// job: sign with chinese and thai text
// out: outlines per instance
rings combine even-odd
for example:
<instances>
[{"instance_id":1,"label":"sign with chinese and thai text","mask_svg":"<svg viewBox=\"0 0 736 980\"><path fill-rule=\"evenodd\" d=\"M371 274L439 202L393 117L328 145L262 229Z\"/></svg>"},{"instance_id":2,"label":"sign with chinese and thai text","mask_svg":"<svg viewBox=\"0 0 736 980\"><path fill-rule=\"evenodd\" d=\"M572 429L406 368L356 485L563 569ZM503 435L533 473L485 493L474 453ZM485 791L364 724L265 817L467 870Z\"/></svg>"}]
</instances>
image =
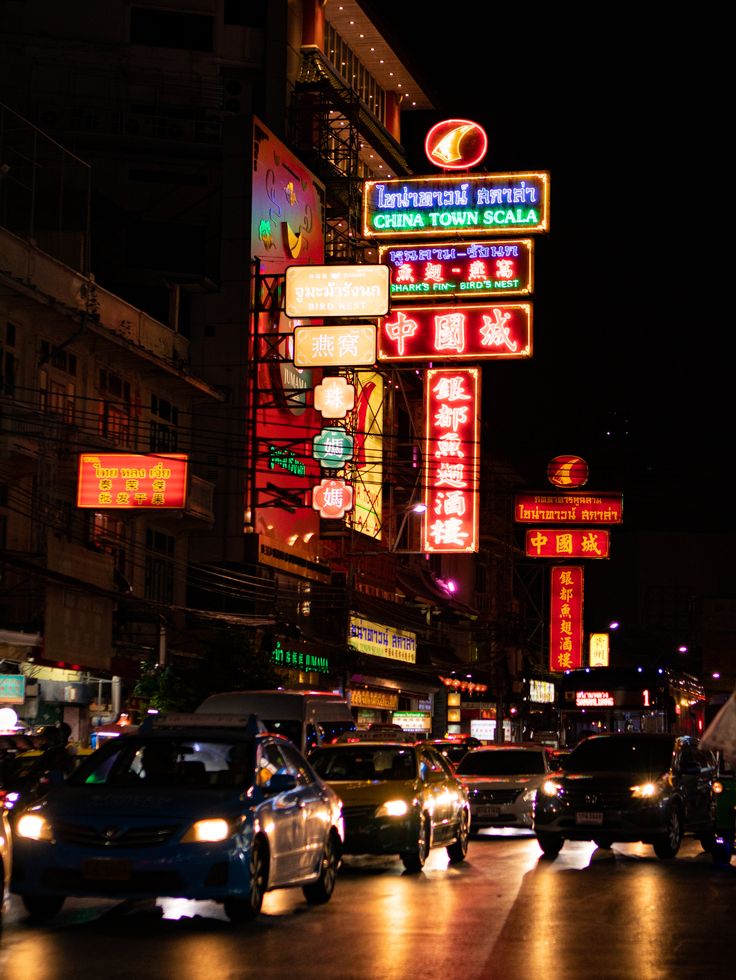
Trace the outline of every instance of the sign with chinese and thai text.
<instances>
[{"instance_id":1,"label":"sign with chinese and thai text","mask_svg":"<svg viewBox=\"0 0 736 980\"><path fill-rule=\"evenodd\" d=\"M532 308L529 302L453 306L433 306L393 309L391 315L379 321L379 361L389 361L519 359L532 357Z\"/></svg>"},{"instance_id":2,"label":"sign with chinese and thai text","mask_svg":"<svg viewBox=\"0 0 736 980\"><path fill-rule=\"evenodd\" d=\"M348 639L348 645L370 655L411 663L416 663L416 634L411 632L371 622L355 616L351 615L349 620Z\"/></svg>"},{"instance_id":3,"label":"sign with chinese and thai text","mask_svg":"<svg viewBox=\"0 0 736 980\"><path fill-rule=\"evenodd\" d=\"M371 708L383 710L394 710L398 708L398 694L394 694L369 688L362 688L356 687L351 689L349 695L351 707Z\"/></svg>"},{"instance_id":4,"label":"sign with chinese and thai text","mask_svg":"<svg viewBox=\"0 0 736 980\"><path fill-rule=\"evenodd\" d=\"M391 298L398 301L429 300L437 298L471 299L502 295L529 295L532 291L532 268L533 242L530 238L500 242L466 242L428 243L421 247L379 246L379 260L389 266Z\"/></svg>"},{"instance_id":5,"label":"sign with chinese and thai text","mask_svg":"<svg viewBox=\"0 0 736 980\"><path fill-rule=\"evenodd\" d=\"M341 367L374 365L376 358L376 328L374 324L364 325L336 326L306 326L296 327L294 331L294 364L298 367Z\"/></svg>"},{"instance_id":6,"label":"sign with chinese and thai text","mask_svg":"<svg viewBox=\"0 0 736 980\"><path fill-rule=\"evenodd\" d=\"M615 703L614 695L610 692L606 691L580 691L575 693L575 703L576 707L589 707L593 708L608 707L614 707Z\"/></svg>"},{"instance_id":7,"label":"sign with chinese and thai text","mask_svg":"<svg viewBox=\"0 0 736 980\"><path fill-rule=\"evenodd\" d=\"M583 608L583 566L553 566L551 570L550 615L550 670L558 672L582 667Z\"/></svg>"},{"instance_id":8,"label":"sign with chinese and thai text","mask_svg":"<svg viewBox=\"0 0 736 980\"><path fill-rule=\"evenodd\" d=\"M183 508L186 504L188 456L180 454L81 454L79 460L77 506L81 508L110 509L126 509L141 508L162 509Z\"/></svg>"},{"instance_id":9,"label":"sign with chinese and thai text","mask_svg":"<svg viewBox=\"0 0 736 980\"><path fill-rule=\"evenodd\" d=\"M526 555L531 557L552 558L556 557L579 558L610 558L610 531L600 529L571 529L537 528L526 531Z\"/></svg>"},{"instance_id":10,"label":"sign with chinese and thai text","mask_svg":"<svg viewBox=\"0 0 736 980\"><path fill-rule=\"evenodd\" d=\"M561 524L621 524L623 520L622 512L623 506L622 494L617 492L590 492L546 493L521 493L515 496L515 521L521 523L542 524L546 523Z\"/></svg>"},{"instance_id":11,"label":"sign with chinese and thai text","mask_svg":"<svg viewBox=\"0 0 736 980\"><path fill-rule=\"evenodd\" d=\"M480 368L459 368L455 369L428 369L425 375L424 501L426 510L423 526L423 551L429 553L476 552L478 548L480 383Z\"/></svg>"},{"instance_id":12,"label":"sign with chinese and thai text","mask_svg":"<svg viewBox=\"0 0 736 980\"><path fill-rule=\"evenodd\" d=\"M285 277L285 312L289 318L304 318L330 316L348 316L367 317L384 315L389 309L389 274L385 266L374 264L354 265L299 265L287 267Z\"/></svg>"},{"instance_id":13,"label":"sign with chinese and thai text","mask_svg":"<svg viewBox=\"0 0 736 980\"><path fill-rule=\"evenodd\" d=\"M515 172L501 173L425 176L365 182L363 198L363 232L366 237L420 239L458 233L486 236L512 236L520 232L541 233L549 231L549 172Z\"/></svg>"}]
</instances>

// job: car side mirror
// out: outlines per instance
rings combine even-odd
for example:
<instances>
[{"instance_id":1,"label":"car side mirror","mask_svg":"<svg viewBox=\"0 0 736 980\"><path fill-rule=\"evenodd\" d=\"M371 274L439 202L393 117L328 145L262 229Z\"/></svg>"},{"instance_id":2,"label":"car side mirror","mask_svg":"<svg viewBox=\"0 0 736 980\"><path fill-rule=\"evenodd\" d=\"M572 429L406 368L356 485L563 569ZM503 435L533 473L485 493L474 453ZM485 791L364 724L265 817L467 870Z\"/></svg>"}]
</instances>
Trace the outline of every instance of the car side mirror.
<instances>
[{"instance_id":1,"label":"car side mirror","mask_svg":"<svg viewBox=\"0 0 736 980\"><path fill-rule=\"evenodd\" d=\"M297 785L296 777L290 773L275 773L264 787L264 791L270 795L284 792L295 789Z\"/></svg>"}]
</instances>

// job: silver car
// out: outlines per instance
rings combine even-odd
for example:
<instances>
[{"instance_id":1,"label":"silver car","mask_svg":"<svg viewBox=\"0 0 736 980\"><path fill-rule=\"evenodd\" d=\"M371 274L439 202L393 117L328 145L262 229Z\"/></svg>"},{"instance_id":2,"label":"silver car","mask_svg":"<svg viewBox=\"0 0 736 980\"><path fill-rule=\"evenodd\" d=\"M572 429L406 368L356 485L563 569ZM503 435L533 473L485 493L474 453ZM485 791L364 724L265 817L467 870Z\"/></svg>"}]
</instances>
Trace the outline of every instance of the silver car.
<instances>
[{"instance_id":1,"label":"silver car","mask_svg":"<svg viewBox=\"0 0 736 980\"><path fill-rule=\"evenodd\" d=\"M471 827L474 833L483 827L510 827L532 829L532 812L537 790L553 770L549 749L541 745L507 744L473 749L467 752L456 767L456 775L467 788L471 810Z\"/></svg>"}]
</instances>

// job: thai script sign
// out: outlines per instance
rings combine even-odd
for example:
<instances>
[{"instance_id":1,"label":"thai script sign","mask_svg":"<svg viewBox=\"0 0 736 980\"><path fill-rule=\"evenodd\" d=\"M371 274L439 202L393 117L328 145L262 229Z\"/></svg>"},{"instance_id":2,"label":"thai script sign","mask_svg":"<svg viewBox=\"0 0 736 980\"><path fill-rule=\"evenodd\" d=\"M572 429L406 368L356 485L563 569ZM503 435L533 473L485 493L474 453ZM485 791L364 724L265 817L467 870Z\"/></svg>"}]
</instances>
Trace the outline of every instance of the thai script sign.
<instances>
[{"instance_id":1,"label":"thai script sign","mask_svg":"<svg viewBox=\"0 0 736 980\"><path fill-rule=\"evenodd\" d=\"M366 688L352 688L349 694L351 707L372 708L386 710L395 710L398 706L398 695Z\"/></svg>"},{"instance_id":2,"label":"thai script sign","mask_svg":"<svg viewBox=\"0 0 736 980\"><path fill-rule=\"evenodd\" d=\"M376 358L376 328L374 324L364 325L334 326L306 326L296 327L294 331L294 351L293 362L298 367L321 367L332 366L341 367L374 365Z\"/></svg>"},{"instance_id":3,"label":"thai script sign","mask_svg":"<svg viewBox=\"0 0 736 980\"><path fill-rule=\"evenodd\" d=\"M421 247L379 246L379 261L388 264L391 276L390 287L392 300L406 301L439 298L471 298L503 295L526 295L532 293L532 270L533 242L530 238L500 242L466 242L428 243Z\"/></svg>"},{"instance_id":4,"label":"thai script sign","mask_svg":"<svg viewBox=\"0 0 736 980\"><path fill-rule=\"evenodd\" d=\"M610 554L610 532L606 530L538 528L526 531L526 556L546 558L550 557L587 558L608 558Z\"/></svg>"},{"instance_id":5,"label":"thai script sign","mask_svg":"<svg viewBox=\"0 0 736 980\"><path fill-rule=\"evenodd\" d=\"M478 551L480 368L460 368L456 369L428 369L425 378L425 393L424 500L426 507L423 523L423 551L437 553L473 552Z\"/></svg>"},{"instance_id":6,"label":"thai script sign","mask_svg":"<svg viewBox=\"0 0 736 980\"><path fill-rule=\"evenodd\" d=\"M379 361L455 360L515 359L530 358L532 353L532 339L531 334L532 304L520 302L458 306L433 306L409 308L395 308L391 315L379 321Z\"/></svg>"},{"instance_id":7,"label":"thai script sign","mask_svg":"<svg viewBox=\"0 0 736 980\"><path fill-rule=\"evenodd\" d=\"M447 236L448 232L461 232L484 236L508 236L519 232L540 233L549 231L549 172L515 172L502 174L484 174L455 176L441 175L365 182L363 200L363 232L366 237L389 238L416 238Z\"/></svg>"},{"instance_id":8,"label":"thai script sign","mask_svg":"<svg viewBox=\"0 0 736 980\"><path fill-rule=\"evenodd\" d=\"M558 672L582 667L583 566L553 566L551 570L550 651L550 670Z\"/></svg>"},{"instance_id":9,"label":"thai script sign","mask_svg":"<svg viewBox=\"0 0 736 980\"><path fill-rule=\"evenodd\" d=\"M385 266L373 264L362 264L353 266L329 265L287 266L285 278L285 312L288 317L295 318L333 316L378 316L386 314L389 307L389 275Z\"/></svg>"},{"instance_id":10,"label":"thai script sign","mask_svg":"<svg viewBox=\"0 0 736 980\"><path fill-rule=\"evenodd\" d=\"M622 494L617 492L574 492L554 494L541 492L515 495L515 521L522 523L540 524L544 523L567 524L620 524L624 521L622 515L623 503Z\"/></svg>"},{"instance_id":11,"label":"thai script sign","mask_svg":"<svg viewBox=\"0 0 736 980\"><path fill-rule=\"evenodd\" d=\"M324 655L317 655L298 650L284 649L279 641L277 640L270 657L271 661L279 666L310 672L329 673L330 669L329 658Z\"/></svg>"},{"instance_id":12,"label":"thai script sign","mask_svg":"<svg viewBox=\"0 0 736 980\"><path fill-rule=\"evenodd\" d=\"M180 454L102 454L88 455L82 454L79 459L77 506L82 508L115 509L147 508L158 509L182 508L186 504L188 456Z\"/></svg>"},{"instance_id":13,"label":"thai script sign","mask_svg":"<svg viewBox=\"0 0 736 980\"><path fill-rule=\"evenodd\" d=\"M410 663L416 663L416 634L412 632L401 630L367 621L355 616L351 616L349 621L348 644L362 652L367 654Z\"/></svg>"},{"instance_id":14,"label":"thai script sign","mask_svg":"<svg viewBox=\"0 0 736 980\"><path fill-rule=\"evenodd\" d=\"M576 692L575 699L576 707L612 707L616 704L613 694L607 691L582 691Z\"/></svg>"}]
</instances>

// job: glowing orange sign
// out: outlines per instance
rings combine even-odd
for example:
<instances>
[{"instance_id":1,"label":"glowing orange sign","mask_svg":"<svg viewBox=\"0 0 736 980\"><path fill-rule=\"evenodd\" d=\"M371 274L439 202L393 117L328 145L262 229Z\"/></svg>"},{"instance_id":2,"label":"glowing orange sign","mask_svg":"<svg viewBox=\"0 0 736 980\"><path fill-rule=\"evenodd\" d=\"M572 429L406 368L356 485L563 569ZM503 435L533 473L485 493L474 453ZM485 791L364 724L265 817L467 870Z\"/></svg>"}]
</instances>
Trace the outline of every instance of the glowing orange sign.
<instances>
[{"instance_id":1,"label":"glowing orange sign","mask_svg":"<svg viewBox=\"0 0 736 980\"><path fill-rule=\"evenodd\" d=\"M547 475L550 482L556 487L567 488L584 486L588 478L588 464L578 456L570 455L560 455L551 460L547 468Z\"/></svg>"},{"instance_id":2,"label":"glowing orange sign","mask_svg":"<svg viewBox=\"0 0 736 980\"><path fill-rule=\"evenodd\" d=\"M550 652L550 671L562 671L582 667L583 570L582 566L554 566L551 571Z\"/></svg>"},{"instance_id":3,"label":"glowing orange sign","mask_svg":"<svg viewBox=\"0 0 736 980\"><path fill-rule=\"evenodd\" d=\"M106 509L126 509L141 508L162 509L183 508L186 502L188 456L179 454L82 454L79 459L77 506L83 508Z\"/></svg>"},{"instance_id":4,"label":"glowing orange sign","mask_svg":"<svg viewBox=\"0 0 736 980\"><path fill-rule=\"evenodd\" d=\"M610 554L610 531L598 528L584 529L535 528L526 532L526 555L533 557L600 558L608 558Z\"/></svg>"},{"instance_id":5,"label":"glowing orange sign","mask_svg":"<svg viewBox=\"0 0 736 980\"><path fill-rule=\"evenodd\" d=\"M440 168L451 170L467 170L479 163L485 157L488 147L488 139L485 130L478 124L466 119L449 119L437 123L428 133L425 139L425 152L430 162Z\"/></svg>"},{"instance_id":6,"label":"glowing orange sign","mask_svg":"<svg viewBox=\"0 0 736 980\"><path fill-rule=\"evenodd\" d=\"M589 638L589 666L593 667L598 666L608 666L609 662L610 640L609 633L592 633Z\"/></svg>"},{"instance_id":7,"label":"glowing orange sign","mask_svg":"<svg viewBox=\"0 0 736 980\"><path fill-rule=\"evenodd\" d=\"M294 329L294 343L293 362L296 367L310 367L374 365L376 357L376 327L372 324L357 324L336 326L299 326Z\"/></svg>"},{"instance_id":8,"label":"glowing orange sign","mask_svg":"<svg viewBox=\"0 0 736 980\"><path fill-rule=\"evenodd\" d=\"M615 492L572 492L568 493L528 493L515 495L515 520L520 523L541 524L621 524L623 520L622 513L623 503L622 494Z\"/></svg>"},{"instance_id":9,"label":"glowing orange sign","mask_svg":"<svg viewBox=\"0 0 736 980\"><path fill-rule=\"evenodd\" d=\"M517 359L530 357L532 353L531 323L533 310L529 302L454 306L431 306L400 309L395 307L390 316L379 320L379 361L454 360Z\"/></svg>"},{"instance_id":10,"label":"glowing orange sign","mask_svg":"<svg viewBox=\"0 0 736 980\"><path fill-rule=\"evenodd\" d=\"M348 412L353 410L355 403L355 387L340 376L327 376L314 389L314 407L325 418L344 418Z\"/></svg>"},{"instance_id":11,"label":"glowing orange sign","mask_svg":"<svg viewBox=\"0 0 736 980\"><path fill-rule=\"evenodd\" d=\"M423 551L436 553L474 552L478 550L479 447L480 368L459 368L455 369L428 369L425 378L425 477L424 502L427 508L423 525Z\"/></svg>"}]
</instances>

